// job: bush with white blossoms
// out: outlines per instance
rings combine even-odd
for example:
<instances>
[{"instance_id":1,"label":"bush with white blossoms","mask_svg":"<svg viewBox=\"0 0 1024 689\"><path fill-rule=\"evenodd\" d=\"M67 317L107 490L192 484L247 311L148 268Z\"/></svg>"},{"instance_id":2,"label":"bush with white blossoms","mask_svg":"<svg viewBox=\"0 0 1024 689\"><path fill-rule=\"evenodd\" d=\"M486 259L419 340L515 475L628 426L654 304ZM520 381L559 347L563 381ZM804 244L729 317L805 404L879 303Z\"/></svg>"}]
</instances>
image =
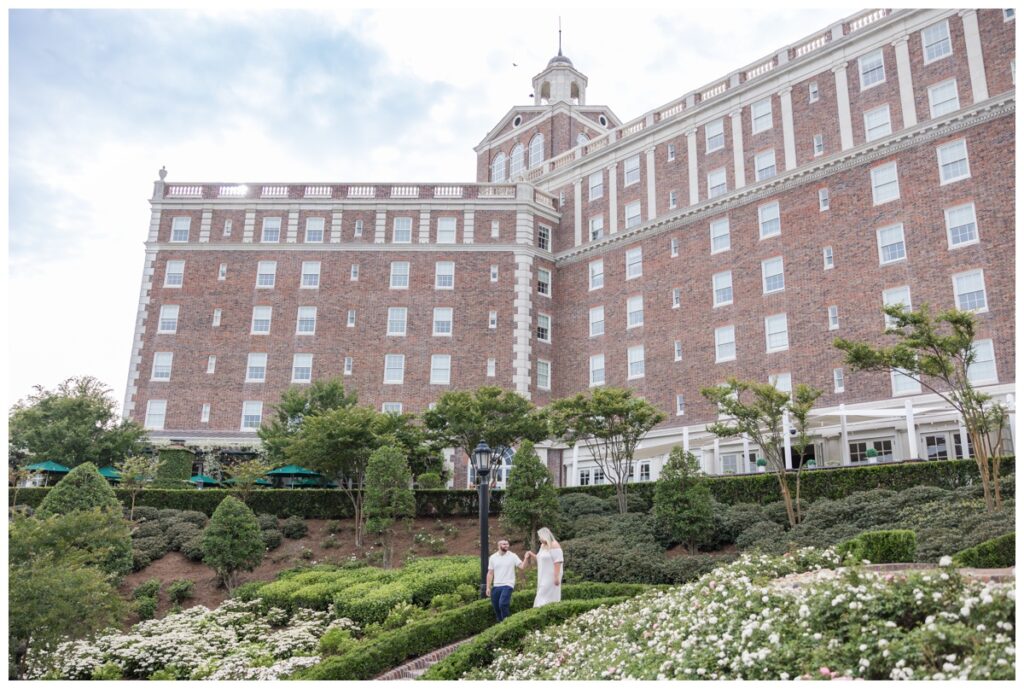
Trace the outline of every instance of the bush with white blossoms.
<instances>
[{"instance_id":1,"label":"bush with white blossoms","mask_svg":"<svg viewBox=\"0 0 1024 689\"><path fill-rule=\"evenodd\" d=\"M590 611L562 625L536 632L526 639L522 649L502 649L490 666L466 674L465 679L810 679L1013 679L1015 675L1014 589L1012 584L964 580L945 558L940 569L909 574L868 572L859 567L841 567L835 551L806 549L786 556L745 555L692 583L666 591L654 591L618 605Z\"/></svg>"},{"instance_id":2,"label":"bush with white blossoms","mask_svg":"<svg viewBox=\"0 0 1024 689\"><path fill-rule=\"evenodd\" d=\"M317 652L319 638L331 628L359 630L350 619L335 617L333 608L328 612L299 609L293 616L278 608L261 611L259 601L228 600L214 611L199 605L160 619L139 622L127 632L111 630L91 640L68 641L52 649L37 649L29 654L27 679L89 679L97 668L106 665L118 666L124 678L146 678L158 671L169 671L178 679L240 680L245 679L282 679L301 668L316 664L320 659Z\"/></svg>"}]
</instances>

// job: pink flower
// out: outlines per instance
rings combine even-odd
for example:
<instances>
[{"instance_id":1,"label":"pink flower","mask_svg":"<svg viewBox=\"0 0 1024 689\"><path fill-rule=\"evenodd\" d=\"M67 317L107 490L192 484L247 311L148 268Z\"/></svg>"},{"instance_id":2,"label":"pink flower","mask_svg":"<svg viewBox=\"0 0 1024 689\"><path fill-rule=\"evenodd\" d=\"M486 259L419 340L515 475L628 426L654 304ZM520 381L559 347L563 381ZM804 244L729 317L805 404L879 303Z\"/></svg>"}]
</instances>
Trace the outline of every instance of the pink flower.
<instances>
[{"instance_id":1,"label":"pink flower","mask_svg":"<svg viewBox=\"0 0 1024 689\"><path fill-rule=\"evenodd\" d=\"M822 666L819 670L820 674L825 677L829 677L833 674L832 673L828 667Z\"/></svg>"}]
</instances>

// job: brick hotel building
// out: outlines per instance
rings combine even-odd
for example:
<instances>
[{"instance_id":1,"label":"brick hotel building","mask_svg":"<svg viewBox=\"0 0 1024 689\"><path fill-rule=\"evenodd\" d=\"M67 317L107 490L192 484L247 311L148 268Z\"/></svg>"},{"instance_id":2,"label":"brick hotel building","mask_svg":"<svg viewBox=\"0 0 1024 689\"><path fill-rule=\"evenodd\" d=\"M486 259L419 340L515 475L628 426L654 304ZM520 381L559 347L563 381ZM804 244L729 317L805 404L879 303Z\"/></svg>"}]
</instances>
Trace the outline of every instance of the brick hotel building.
<instances>
[{"instance_id":1,"label":"brick hotel building","mask_svg":"<svg viewBox=\"0 0 1024 689\"><path fill-rule=\"evenodd\" d=\"M703 429L717 414L698 392L731 376L824 389L812 416L813 453L820 465L965 456L963 423L939 399L902 376L845 372L835 336L883 342L883 303L973 308L980 324L973 378L983 389L1014 409L1015 19L1013 9L862 11L623 124L609 107L586 102L587 77L559 52L533 80L534 104L512 107L478 146L475 183L184 183L156 181L124 414L146 425L156 442L253 446L256 429L287 387L339 375L363 402L386 411L421 412L444 391L498 384L542 404L600 385L627 386L670 414L639 446L636 480L654 480L670 448L679 444L696 453L709 473L756 472L754 447L742 440L718 441ZM549 444L541 448L560 485L599 483L604 477L584 452ZM451 455L455 487L468 486L465 457Z\"/></svg>"}]
</instances>

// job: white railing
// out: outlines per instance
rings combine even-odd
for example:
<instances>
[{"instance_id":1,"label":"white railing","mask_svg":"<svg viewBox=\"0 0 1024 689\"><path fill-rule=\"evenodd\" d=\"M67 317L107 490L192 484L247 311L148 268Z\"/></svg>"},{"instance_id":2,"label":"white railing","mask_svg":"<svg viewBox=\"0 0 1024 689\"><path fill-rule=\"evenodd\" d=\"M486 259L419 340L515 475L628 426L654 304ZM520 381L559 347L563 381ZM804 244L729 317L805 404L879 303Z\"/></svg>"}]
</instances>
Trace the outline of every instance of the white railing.
<instances>
[{"instance_id":1,"label":"white railing","mask_svg":"<svg viewBox=\"0 0 1024 689\"><path fill-rule=\"evenodd\" d=\"M610 139L608 135L605 136L590 142L586 145L585 154L589 154L605 147L609 144Z\"/></svg>"},{"instance_id":2,"label":"white railing","mask_svg":"<svg viewBox=\"0 0 1024 689\"><path fill-rule=\"evenodd\" d=\"M419 186L404 185L402 186L395 186L391 187L390 194L392 198L419 198Z\"/></svg>"},{"instance_id":3,"label":"white railing","mask_svg":"<svg viewBox=\"0 0 1024 689\"><path fill-rule=\"evenodd\" d=\"M749 80L768 72L775 68L774 56L773 58L745 72L745 80Z\"/></svg>"},{"instance_id":4,"label":"white railing","mask_svg":"<svg viewBox=\"0 0 1024 689\"><path fill-rule=\"evenodd\" d=\"M621 131L623 137L627 136L644 129L646 125L646 121L642 118L624 126Z\"/></svg>"},{"instance_id":5,"label":"white railing","mask_svg":"<svg viewBox=\"0 0 1024 689\"><path fill-rule=\"evenodd\" d=\"M330 198L332 195L332 188L329 186L306 186L304 193L305 198Z\"/></svg>"},{"instance_id":6,"label":"white railing","mask_svg":"<svg viewBox=\"0 0 1024 689\"><path fill-rule=\"evenodd\" d=\"M575 150L570 150L558 156L550 161L552 170L558 170L571 164L575 158Z\"/></svg>"},{"instance_id":7,"label":"white railing","mask_svg":"<svg viewBox=\"0 0 1024 689\"><path fill-rule=\"evenodd\" d=\"M172 185L168 187L168 196L177 197L189 197L194 198L203 196L203 187L200 185Z\"/></svg>"},{"instance_id":8,"label":"white railing","mask_svg":"<svg viewBox=\"0 0 1024 689\"><path fill-rule=\"evenodd\" d=\"M479 188L478 198L514 198L516 193L516 186L483 186Z\"/></svg>"},{"instance_id":9,"label":"white railing","mask_svg":"<svg viewBox=\"0 0 1024 689\"><path fill-rule=\"evenodd\" d=\"M705 101L724 92L727 87L727 82L722 82L716 86L706 90L701 93L701 101Z\"/></svg>"},{"instance_id":10,"label":"white railing","mask_svg":"<svg viewBox=\"0 0 1024 689\"><path fill-rule=\"evenodd\" d=\"M849 33L852 33L861 29L883 18L889 14L891 10L885 9L878 9L862 16L850 22L849 27Z\"/></svg>"},{"instance_id":11,"label":"white railing","mask_svg":"<svg viewBox=\"0 0 1024 689\"><path fill-rule=\"evenodd\" d=\"M794 51L794 57L798 58L806 54L824 46L828 39L831 33L825 33L812 40L797 47Z\"/></svg>"},{"instance_id":12,"label":"white railing","mask_svg":"<svg viewBox=\"0 0 1024 689\"><path fill-rule=\"evenodd\" d=\"M659 118L663 120L671 117L677 114L682 111L685 107L685 103L686 102L682 101L664 110L659 113Z\"/></svg>"},{"instance_id":13,"label":"white railing","mask_svg":"<svg viewBox=\"0 0 1024 689\"><path fill-rule=\"evenodd\" d=\"M264 186L261 191L261 198L284 198L288 197L289 191L287 186Z\"/></svg>"},{"instance_id":14,"label":"white railing","mask_svg":"<svg viewBox=\"0 0 1024 689\"><path fill-rule=\"evenodd\" d=\"M539 204L549 208L555 211L555 204L553 198L539 192L535 192L535 201Z\"/></svg>"},{"instance_id":15,"label":"white railing","mask_svg":"<svg viewBox=\"0 0 1024 689\"><path fill-rule=\"evenodd\" d=\"M350 186L347 191L347 198L375 198L375 186Z\"/></svg>"},{"instance_id":16,"label":"white railing","mask_svg":"<svg viewBox=\"0 0 1024 689\"><path fill-rule=\"evenodd\" d=\"M525 175L523 176L523 180L528 182L536 180L540 178L544 174L545 170L544 165L540 165L527 171Z\"/></svg>"},{"instance_id":17,"label":"white railing","mask_svg":"<svg viewBox=\"0 0 1024 689\"><path fill-rule=\"evenodd\" d=\"M463 194L463 186L447 185L445 186L438 186L434 187L434 198L462 198Z\"/></svg>"},{"instance_id":18,"label":"white railing","mask_svg":"<svg viewBox=\"0 0 1024 689\"><path fill-rule=\"evenodd\" d=\"M249 188L245 185L221 185L218 190L218 197L227 198L238 198L246 196Z\"/></svg>"}]
</instances>

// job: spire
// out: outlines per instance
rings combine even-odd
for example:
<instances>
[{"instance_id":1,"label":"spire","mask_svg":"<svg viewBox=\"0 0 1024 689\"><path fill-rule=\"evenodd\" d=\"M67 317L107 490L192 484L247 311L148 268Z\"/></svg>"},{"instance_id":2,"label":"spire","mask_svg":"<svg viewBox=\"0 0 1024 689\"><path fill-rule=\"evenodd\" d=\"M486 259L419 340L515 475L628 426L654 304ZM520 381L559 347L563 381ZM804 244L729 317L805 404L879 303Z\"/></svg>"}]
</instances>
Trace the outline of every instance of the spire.
<instances>
[{"instance_id":1,"label":"spire","mask_svg":"<svg viewBox=\"0 0 1024 689\"><path fill-rule=\"evenodd\" d=\"M562 56L562 40L561 19L559 15L558 22L558 56Z\"/></svg>"}]
</instances>

